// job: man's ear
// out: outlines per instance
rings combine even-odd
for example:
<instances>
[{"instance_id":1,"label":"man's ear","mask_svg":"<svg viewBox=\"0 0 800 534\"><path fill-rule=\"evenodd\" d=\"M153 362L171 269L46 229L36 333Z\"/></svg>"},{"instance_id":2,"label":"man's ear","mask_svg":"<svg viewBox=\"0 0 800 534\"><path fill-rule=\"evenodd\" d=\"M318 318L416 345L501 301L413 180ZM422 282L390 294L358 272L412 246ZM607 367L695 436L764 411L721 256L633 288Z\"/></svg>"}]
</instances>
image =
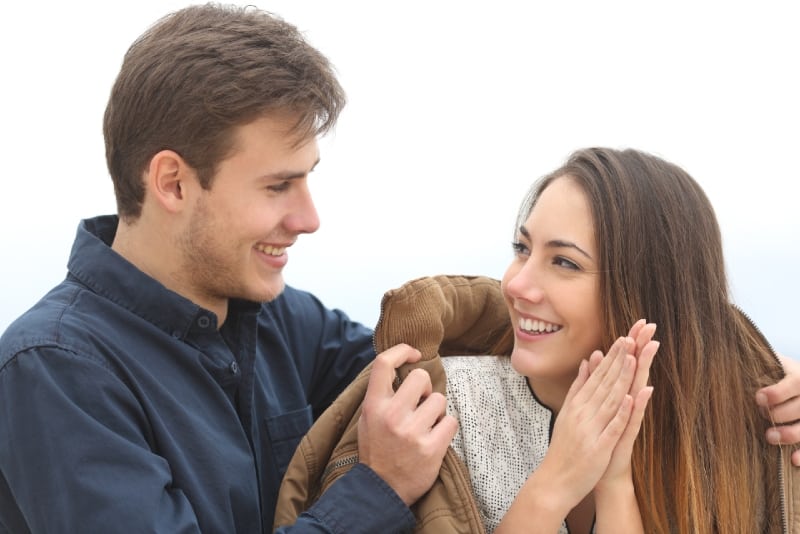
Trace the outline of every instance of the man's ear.
<instances>
[{"instance_id":1,"label":"man's ear","mask_svg":"<svg viewBox=\"0 0 800 534\"><path fill-rule=\"evenodd\" d=\"M196 175L194 171L179 154L171 150L163 150L152 156L145 178L147 191L145 195L150 195L156 203L169 212L179 212L185 204L189 188L196 184Z\"/></svg>"}]
</instances>

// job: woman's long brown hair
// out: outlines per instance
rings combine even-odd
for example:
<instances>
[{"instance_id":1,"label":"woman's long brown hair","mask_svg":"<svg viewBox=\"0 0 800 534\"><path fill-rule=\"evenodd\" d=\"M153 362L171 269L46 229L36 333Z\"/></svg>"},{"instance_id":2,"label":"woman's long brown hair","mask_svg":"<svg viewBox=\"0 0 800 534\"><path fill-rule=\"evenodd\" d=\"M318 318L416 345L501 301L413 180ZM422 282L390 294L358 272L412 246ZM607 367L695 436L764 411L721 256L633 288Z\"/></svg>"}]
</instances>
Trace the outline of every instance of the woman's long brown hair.
<instances>
[{"instance_id":1,"label":"woman's long brown hair","mask_svg":"<svg viewBox=\"0 0 800 534\"><path fill-rule=\"evenodd\" d=\"M753 401L756 390L783 377L783 372L769 345L731 303L724 265L721 235L713 209L701 187L684 170L655 156L638 151L591 148L575 152L562 167L535 184L522 206L516 228L527 218L539 194L555 179L568 176L582 187L591 205L600 260L600 288L607 347L641 317L656 323L660 348L651 369L650 381L655 388L633 454L634 483L646 533L712 534L747 534L780 531L778 474L780 452L763 439L767 424Z\"/></svg>"}]
</instances>

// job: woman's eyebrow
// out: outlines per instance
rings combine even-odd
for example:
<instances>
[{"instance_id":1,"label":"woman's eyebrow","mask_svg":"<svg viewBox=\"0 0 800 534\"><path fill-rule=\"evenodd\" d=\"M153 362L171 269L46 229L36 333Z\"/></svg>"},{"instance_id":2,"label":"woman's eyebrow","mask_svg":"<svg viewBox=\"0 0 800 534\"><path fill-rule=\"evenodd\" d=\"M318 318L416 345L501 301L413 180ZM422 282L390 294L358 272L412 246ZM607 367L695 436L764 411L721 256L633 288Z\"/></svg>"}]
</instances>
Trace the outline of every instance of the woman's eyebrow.
<instances>
[{"instance_id":1,"label":"woman's eyebrow","mask_svg":"<svg viewBox=\"0 0 800 534\"><path fill-rule=\"evenodd\" d=\"M545 245L548 247L553 248L572 248L576 250L589 259L594 261L591 255L576 244L570 241L563 240L559 239L549 240ZM519 232L529 240L530 240L530 234L524 226L519 226Z\"/></svg>"},{"instance_id":2,"label":"woman's eyebrow","mask_svg":"<svg viewBox=\"0 0 800 534\"><path fill-rule=\"evenodd\" d=\"M547 241L546 245L547 247L556 248L571 248L576 250L590 260L594 261L591 255L576 244L572 242L558 239Z\"/></svg>"}]
</instances>

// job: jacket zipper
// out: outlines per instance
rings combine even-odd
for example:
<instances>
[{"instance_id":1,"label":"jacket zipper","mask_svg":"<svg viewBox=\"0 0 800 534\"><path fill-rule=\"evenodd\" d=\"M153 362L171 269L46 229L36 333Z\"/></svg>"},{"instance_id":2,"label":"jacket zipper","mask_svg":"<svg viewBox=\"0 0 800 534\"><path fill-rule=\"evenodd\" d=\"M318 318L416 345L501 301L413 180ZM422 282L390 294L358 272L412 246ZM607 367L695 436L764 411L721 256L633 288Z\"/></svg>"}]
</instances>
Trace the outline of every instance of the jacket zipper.
<instances>
[{"instance_id":1,"label":"jacket zipper","mask_svg":"<svg viewBox=\"0 0 800 534\"><path fill-rule=\"evenodd\" d=\"M390 297L388 293L381 299L379 316L374 331L373 329L372 343L373 349L376 355L376 356L382 352L377 338L378 332L383 326L384 315L386 302ZM395 374L393 382L393 388L395 392L400 385L401 381L399 373L395 369Z\"/></svg>"},{"instance_id":2,"label":"jacket zipper","mask_svg":"<svg viewBox=\"0 0 800 534\"><path fill-rule=\"evenodd\" d=\"M477 503L475 498L470 475L465 464L460 459L451 445L446 452L446 457L449 456L453 458L452 464L455 466L454 474L459 476L462 486L468 489L470 506L468 506L470 514L474 517L474 521L478 527L478 531L473 534L486 534L486 531L481 514L477 507Z\"/></svg>"},{"instance_id":3,"label":"jacket zipper","mask_svg":"<svg viewBox=\"0 0 800 534\"><path fill-rule=\"evenodd\" d=\"M333 471L343 468L347 467L352 466L358 463L359 457L357 453L356 453L338 459L328 464L323 472L322 477L321 475L320 480L325 481Z\"/></svg>"},{"instance_id":4,"label":"jacket zipper","mask_svg":"<svg viewBox=\"0 0 800 534\"><path fill-rule=\"evenodd\" d=\"M780 508L783 531L786 534L790 534L787 514L786 509L785 480L783 466L784 462L782 449L779 447L779 460L778 478L780 489ZM784 368L773 347L761 330L748 314L742 310L739 306L733 305L736 310L746 319L759 335L768 347L772 355L782 368Z\"/></svg>"},{"instance_id":5,"label":"jacket zipper","mask_svg":"<svg viewBox=\"0 0 800 534\"><path fill-rule=\"evenodd\" d=\"M384 295L381 300L380 307L379 316L375 327L373 331L372 342L373 348L377 356L379 349L376 335L378 331L382 326L385 310L385 305L388 296Z\"/></svg>"}]
</instances>

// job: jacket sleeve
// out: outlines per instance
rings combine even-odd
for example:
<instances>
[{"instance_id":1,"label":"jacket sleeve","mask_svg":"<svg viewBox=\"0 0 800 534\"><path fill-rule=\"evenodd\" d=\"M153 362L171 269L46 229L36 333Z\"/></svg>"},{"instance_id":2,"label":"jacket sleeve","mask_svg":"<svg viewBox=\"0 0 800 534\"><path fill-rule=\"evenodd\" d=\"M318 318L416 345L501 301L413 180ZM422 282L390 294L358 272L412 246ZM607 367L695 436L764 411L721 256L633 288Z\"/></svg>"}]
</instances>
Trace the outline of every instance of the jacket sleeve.
<instances>
[{"instance_id":1,"label":"jacket sleeve","mask_svg":"<svg viewBox=\"0 0 800 534\"><path fill-rule=\"evenodd\" d=\"M436 390L444 393L444 372L437 356L460 355L509 355L513 347L513 332L498 280L483 276L438 275L411 280L400 287L386 292L382 301L382 314L375 331L375 345L379 352L398 343L407 343L421 351L423 357L419 363L403 365L397 372L402 380L414 367L421 367L429 371Z\"/></svg>"}]
</instances>

